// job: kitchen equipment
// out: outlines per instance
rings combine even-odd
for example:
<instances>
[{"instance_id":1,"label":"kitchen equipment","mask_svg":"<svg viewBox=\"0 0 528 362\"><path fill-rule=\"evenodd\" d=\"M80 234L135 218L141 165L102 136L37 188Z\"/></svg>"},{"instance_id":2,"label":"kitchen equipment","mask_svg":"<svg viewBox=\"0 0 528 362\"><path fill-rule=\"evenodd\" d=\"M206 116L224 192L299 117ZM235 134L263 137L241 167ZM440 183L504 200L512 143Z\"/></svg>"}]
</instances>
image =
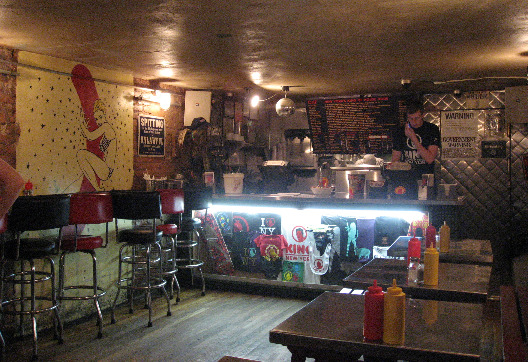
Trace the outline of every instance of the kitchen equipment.
<instances>
[{"instance_id":1,"label":"kitchen equipment","mask_svg":"<svg viewBox=\"0 0 528 362\"><path fill-rule=\"evenodd\" d=\"M228 173L230 174L225 174L223 175L224 181L224 189L226 194L241 194L243 189L243 184L244 174L242 173Z\"/></svg>"},{"instance_id":2,"label":"kitchen equipment","mask_svg":"<svg viewBox=\"0 0 528 362\"><path fill-rule=\"evenodd\" d=\"M332 192L332 188L330 187L311 187L311 190L314 195L323 197L327 197L331 196Z\"/></svg>"},{"instance_id":3,"label":"kitchen equipment","mask_svg":"<svg viewBox=\"0 0 528 362\"><path fill-rule=\"evenodd\" d=\"M295 180L291 167L287 161L276 160L274 161L266 161L258 167L262 177L262 193L279 193L288 192L288 188Z\"/></svg>"},{"instance_id":4,"label":"kitchen equipment","mask_svg":"<svg viewBox=\"0 0 528 362\"><path fill-rule=\"evenodd\" d=\"M330 169L332 170L336 193L342 192L343 193L348 193L350 185L349 182L349 175L364 175L365 181L365 188L363 192L365 198L386 198L387 188L386 181L382 174L382 166L378 165L361 164L359 165L353 165L342 167L331 167Z\"/></svg>"},{"instance_id":5,"label":"kitchen equipment","mask_svg":"<svg viewBox=\"0 0 528 362\"><path fill-rule=\"evenodd\" d=\"M417 180L421 180L421 175L418 175L416 171L412 170L398 170L384 169L384 175L387 179L388 183L387 195L392 199L418 199L418 184Z\"/></svg>"}]
</instances>

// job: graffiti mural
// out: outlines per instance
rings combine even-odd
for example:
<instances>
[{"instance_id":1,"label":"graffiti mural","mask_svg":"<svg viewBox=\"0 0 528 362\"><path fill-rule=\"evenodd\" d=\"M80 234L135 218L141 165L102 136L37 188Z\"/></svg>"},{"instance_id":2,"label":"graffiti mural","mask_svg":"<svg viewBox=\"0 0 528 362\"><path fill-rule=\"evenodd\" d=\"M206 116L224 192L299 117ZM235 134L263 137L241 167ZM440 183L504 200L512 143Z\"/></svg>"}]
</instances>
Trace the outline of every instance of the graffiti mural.
<instances>
[{"instance_id":1,"label":"graffiti mural","mask_svg":"<svg viewBox=\"0 0 528 362\"><path fill-rule=\"evenodd\" d=\"M17 119L21 130L19 143L17 149L17 169L24 177L32 181L36 194L119 189L131 188L133 175L133 107L131 97L134 88L122 84L132 84L132 78L126 75L50 57L21 52L19 56L19 64L30 64L35 66L18 66L19 75L17 82Z\"/></svg>"}]
</instances>

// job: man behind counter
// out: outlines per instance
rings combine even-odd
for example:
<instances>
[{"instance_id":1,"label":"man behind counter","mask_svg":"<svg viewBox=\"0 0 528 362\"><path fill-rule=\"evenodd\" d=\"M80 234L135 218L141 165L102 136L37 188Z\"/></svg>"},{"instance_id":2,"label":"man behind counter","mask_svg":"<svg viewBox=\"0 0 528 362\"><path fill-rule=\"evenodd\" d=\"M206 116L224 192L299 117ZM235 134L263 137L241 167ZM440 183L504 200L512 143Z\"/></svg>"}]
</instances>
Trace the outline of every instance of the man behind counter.
<instances>
[{"instance_id":1,"label":"man behind counter","mask_svg":"<svg viewBox=\"0 0 528 362\"><path fill-rule=\"evenodd\" d=\"M438 126L423 120L423 105L419 102L412 102L407 105L407 123L401 128L396 131L393 138L394 144L392 152L392 162L405 162L410 163L417 175L426 174L434 174L434 162L437 156L440 145L440 131Z\"/></svg>"}]
</instances>

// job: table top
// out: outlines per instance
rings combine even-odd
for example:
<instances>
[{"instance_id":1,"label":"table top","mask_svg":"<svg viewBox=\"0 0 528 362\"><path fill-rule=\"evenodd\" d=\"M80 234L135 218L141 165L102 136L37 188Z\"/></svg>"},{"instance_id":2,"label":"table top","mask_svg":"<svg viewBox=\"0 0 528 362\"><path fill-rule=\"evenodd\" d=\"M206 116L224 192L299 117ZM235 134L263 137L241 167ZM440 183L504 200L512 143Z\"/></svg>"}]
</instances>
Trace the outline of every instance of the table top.
<instances>
[{"instance_id":1,"label":"table top","mask_svg":"<svg viewBox=\"0 0 528 362\"><path fill-rule=\"evenodd\" d=\"M441 262L484 265L492 265L493 261L493 257L490 240L485 240L466 239L462 240L451 240L450 245L450 250L447 252L440 252L439 258ZM401 236L391 244L387 250L387 257L406 258L408 249L408 242L411 237L409 236ZM425 250L424 242L422 242L422 255Z\"/></svg>"},{"instance_id":2,"label":"table top","mask_svg":"<svg viewBox=\"0 0 528 362\"><path fill-rule=\"evenodd\" d=\"M485 321L483 317L484 305L479 303L464 303L430 300L406 299L406 322L405 341L403 345L388 345L381 341L373 342L364 341L362 333L364 309L364 296L329 292L325 292L270 331L270 342L284 345L297 354L296 358L313 357L318 355L329 355L339 359L357 355L367 355L373 357L382 357L415 361L438 360L445 359L461 361L478 361L482 354L486 354L486 349L481 347Z\"/></svg>"},{"instance_id":3,"label":"table top","mask_svg":"<svg viewBox=\"0 0 528 362\"><path fill-rule=\"evenodd\" d=\"M491 266L484 265L449 263L439 262L439 281L438 286L427 286L420 284L407 283L407 268L405 259L387 259L377 258L372 260L343 280L343 285L348 288L365 289L372 285L374 280L385 289L392 285L392 280L396 279L397 284L402 288L404 292L415 298L468 302L484 302L487 298L491 270Z\"/></svg>"}]
</instances>

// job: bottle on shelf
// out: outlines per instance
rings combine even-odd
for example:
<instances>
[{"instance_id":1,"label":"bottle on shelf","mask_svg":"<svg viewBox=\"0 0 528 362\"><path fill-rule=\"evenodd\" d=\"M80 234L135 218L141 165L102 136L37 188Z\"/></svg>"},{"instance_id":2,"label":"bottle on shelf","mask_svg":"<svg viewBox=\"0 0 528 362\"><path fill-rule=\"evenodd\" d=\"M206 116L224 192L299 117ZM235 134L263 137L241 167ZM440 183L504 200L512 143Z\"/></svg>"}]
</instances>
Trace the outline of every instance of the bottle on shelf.
<instances>
[{"instance_id":1,"label":"bottle on shelf","mask_svg":"<svg viewBox=\"0 0 528 362\"><path fill-rule=\"evenodd\" d=\"M447 224L445 220L444 223L440 228L439 231L440 251L441 252L447 252L449 251L450 243L450 228Z\"/></svg>"},{"instance_id":2,"label":"bottle on shelf","mask_svg":"<svg viewBox=\"0 0 528 362\"><path fill-rule=\"evenodd\" d=\"M33 185L29 179L25 184L23 191L22 191L24 196L32 196L33 194Z\"/></svg>"},{"instance_id":3,"label":"bottle on shelf","mask_svg":"<svg viewBox=\"0 0 528 362\"><path fill-rule=\"evenodd\" d=\"M364 320L363 335L365 339L373 341L382 339L383 335L383 322L384 314L383 316L384 304L384 293L381 287L377 285L377 281L374 279L373 285L367 288L369 289L365 292L364 309Z\"/></svg>"},{"instance_id":4,"label":"bottle on shelf","mask_svg":"<svg viewBox=\"0 0 528 362\"><path fill-rule=\"evenodd\" d=\"M383 342L389 344L403 344L405 337L405 309L406 305L405 300L406 297L401 288L396 285L396 279L393 279L393 283L391 287L388 288L384 298L384 308L383 331Z\"/></svg>"},{"instance_id":5,"label":"bottle on shelf","mask_svg":"<svg viewBox=\"0 0 528 362\"><path fill-rule=\"evenodd\" d=\"M430 247L426 248L424 255L424 273L423 277L424 285L431 286L437 286L438 284L439 255L439 253L436 247L436 243L432 243Z\"/></svg>"},{"instance_id":6,"label":"bottle on shelf","mask_svg":"<svg viewBox=\"0 0 528 362\"><path fill-rule=\"evenodd\" d=\"M425 239L426 243L425 244L426 248L429 248L432 243L435 243L436 245L436 228L431 224L426 228L426 232Z\"/></svg>"},{"instance_id":7,"label":"bottle on shelf","mask_svg":"<svg viewBox=\"0 0 528 362\"><path fill-rule=\"evenodd\" d=\"M423 277L423 266L421 263L421 242L417 237L412 237L408 242L407 265L407 272L408 270L407 279L408 283L415 284L421 282Z\"/></svg>"}]
</instances>

